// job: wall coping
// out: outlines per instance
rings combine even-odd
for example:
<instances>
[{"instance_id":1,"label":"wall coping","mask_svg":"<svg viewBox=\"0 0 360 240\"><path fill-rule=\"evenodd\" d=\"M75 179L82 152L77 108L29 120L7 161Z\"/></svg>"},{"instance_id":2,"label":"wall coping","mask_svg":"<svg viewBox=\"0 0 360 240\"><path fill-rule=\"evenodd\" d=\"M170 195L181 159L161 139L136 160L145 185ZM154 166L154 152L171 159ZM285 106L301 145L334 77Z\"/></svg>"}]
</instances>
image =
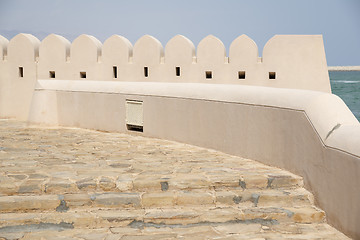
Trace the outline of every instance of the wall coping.
<instances>
[{"instance_id":1,"label":"wall coping","mask_svg":"<svg viewBox=\"0 0 360 240\"><path fill-rule=\"evenodd\" d=\"M358 145L360 141L360 124L344 102L337 96L329 93L307 90L274 88L268 87L224 84L184 83L135 82L96 81L82 80L44 80L37 80L35 91L48 90L55 91L84 92L149 96L190 99L252 105L279 108L304 112L321 140L324 146L340 150L349 154L360 157L360 149Z\"/></svg>"}]
</instances>

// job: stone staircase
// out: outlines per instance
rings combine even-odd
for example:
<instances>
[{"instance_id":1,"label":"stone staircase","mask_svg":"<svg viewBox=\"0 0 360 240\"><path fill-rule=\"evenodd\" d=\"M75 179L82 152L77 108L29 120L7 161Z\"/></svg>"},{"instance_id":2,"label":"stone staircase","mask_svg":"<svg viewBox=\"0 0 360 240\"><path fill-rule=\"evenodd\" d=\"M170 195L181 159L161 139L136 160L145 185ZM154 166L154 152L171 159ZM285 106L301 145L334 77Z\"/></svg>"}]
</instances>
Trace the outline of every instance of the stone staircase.
<instances>
[{"instance_id":1,"label":"stone staircase","mask_svg":"<svg viewBox=\"0 0 360 240\"><path fill-rule=\"evenodd\" d=\"M21 123L2 119L0 128L0 239L184 239L348 239L326 223L324 212L313 205L313 195L303 188L302 178L280 169L264 165L254 161L188 145L167 141L114 133L106 133L77 129L58 129L30 128Z\"/></svg>"}]
</instances>

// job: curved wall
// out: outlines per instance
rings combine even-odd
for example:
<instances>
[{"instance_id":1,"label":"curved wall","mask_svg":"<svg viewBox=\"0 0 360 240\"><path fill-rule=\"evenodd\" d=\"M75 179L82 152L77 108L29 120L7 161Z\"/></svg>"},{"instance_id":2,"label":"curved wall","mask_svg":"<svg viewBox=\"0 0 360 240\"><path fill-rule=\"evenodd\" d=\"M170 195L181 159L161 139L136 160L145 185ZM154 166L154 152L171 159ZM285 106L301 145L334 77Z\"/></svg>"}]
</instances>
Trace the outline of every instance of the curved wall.
<instances>
[{"instance_id":1,"label":"curved wall","mask_svg":"<svg viewBox=\"0 0 360 240\"><path fill-rule=\"evenodd\" d=\"M263 58L258 57L257 45L245 35L239 37L231 44L228 58L222 41L213 36L206 37L198 44L197 53L191 41L182 36L175 36L164 48L158 40L150 36L141 37L133 46L126 38L115 35L106 40L103 46L96 38L86 35L79 36L72 44L61 36L50 35L41 42L31 35L20 34L8 42L0 37L1 54L0 65L0 116L27 120L32 123L79 127L110 131L127 132L125 103L127 99L143 101L144 135L184 142L254 159L272 165L287 169L304 177L306 187L313 192L320 207L326 211L329 222L345 233L355 238L360 238L360 231L357 226L360 214L360 197L359 184L360 129L359 123L346 106L339 98L331 94L324 49L321 36L275 36L265 45Z\"/></svg>"},{"instance_id":2,"label":"curved wall","mask_svg":"<svg viewBox=\"0 0 360 240\"><path fill-rule=\"evenodd\" d=\"M76 81L56 81L40 80L35 91L30 122L44 124L79 127L109 131L129 132L126 127L125 101L130 100L143 101L143 134L147 136L178 141L217 150L255 160L289 170L304 177L305 186L313 192L317 204L326 211L329 223L345 233L355 238L360 238L360 232L357 224L360 217L360 192L358 188L360 181L360 151L358 144L360 137L360 124L342 101L335 95L313 91L234 85L197 84L193 83L167 83ZM41 108L42 100L47 98L47 104ZM47 122L39 112L50 118ZM51 119L56 119L55 123Z\"/></svg>"},{"instance_id":3,"label":"curved wall","mask_svg":"<svg viewBox=\"0 0 360 240\"><path fill-rule=\"evenodd\" d=\"M229 56L226 56L226 50L221 40L210 34L201 41L196 50L193 43L183 36L177 35L166 44L165 51L161 43L154 37L147 35L140 38L133 46L126 38L116 35L112 36L105 41L104 45L94 37L84 34L75 39L72 43L59 35L51 34L41 42L33 36L28 34L19 34L7 44L7 40L0 36L0 58L4 60L6 67L5 71L0 73L0 78L15 79L18 75L14 65L16 60L13 55L23 64L38 65L36 79L93 80L128 81L161 82L191 82L250 85L313 90L325 92L331 92L322 37L318 35L305 36L297 35L277 35L270 39L264 48L264 58L259 57L256 44L246 35L242 35L233 41L229 50ZM275 73L275 79L268 78L270 71ZM113 66L117 67L117 77L114 77ZM148 76L144 76L144 67L148 67ZM21 38L27 39L29 43L17 41ZM176 67L180 68L180 74L176 75ZM206 72L211 72L211 77L206 77ZM244 76L239 78L239 72L244 72ZM20 46L14 48L14 44ZM53 77L50 71L54 72Z\"/></svg>"},{"instance_id":4,"label":"curved wall","mask_svg":"<svg viewBox=\"0 0 360 240\"><path fill-rule=\"evenodd\" d=\"M37 79L64 80L87 80L141 82L176 82L207 83L264 86L283 88L305 89L326 92L331 92L326 63L325 52L323 48L322 36L277 35L268 41L264 49L264 58L258 57L257 45L247 35L242 35L233 41L229 50L229 57L226 56L226 50L223 43L216 36L209 35L201 41L196 49L192 42L183 36L179 35L170 40L166 46L165 51L161 43L154 37L147 35L140 38L133 46L127 39L121 36L115 35L106 40L103 47L101 42L92 36L84 34L75 39L72 43L59 35L51 34L41 42L31 34L19 34L9 41L0 36L0 78L1 92L0 117L15 117L22 120L26 120L29 110L34 85ZM20 70L23 76L20 78Z\"/></svg>"}]
</instances>

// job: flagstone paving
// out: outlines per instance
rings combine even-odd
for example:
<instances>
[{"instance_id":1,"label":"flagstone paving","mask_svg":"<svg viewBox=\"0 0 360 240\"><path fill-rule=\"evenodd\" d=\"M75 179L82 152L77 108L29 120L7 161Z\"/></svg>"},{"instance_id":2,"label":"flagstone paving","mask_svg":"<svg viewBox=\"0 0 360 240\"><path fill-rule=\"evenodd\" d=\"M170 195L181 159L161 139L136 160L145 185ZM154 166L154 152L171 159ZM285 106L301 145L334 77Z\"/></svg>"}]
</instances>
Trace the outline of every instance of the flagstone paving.
<instances>
[{"instance_id":1,"label":"flagstone paving","mask_svg":"<svg viewBox=\"0 0 360 240\"><path fill-rule=\"evenodd\" d=\"M24 123L11 120L0 120L0 239L179 239L349 239L326 223L324 211L314 206L312 194L303 188L303 179L286 171L259 163L255 161L181 143L144 137L138 134L132 135L117 133L110 133L74 128L51 128L28 126Z\"/></svg>"}]
</instances>

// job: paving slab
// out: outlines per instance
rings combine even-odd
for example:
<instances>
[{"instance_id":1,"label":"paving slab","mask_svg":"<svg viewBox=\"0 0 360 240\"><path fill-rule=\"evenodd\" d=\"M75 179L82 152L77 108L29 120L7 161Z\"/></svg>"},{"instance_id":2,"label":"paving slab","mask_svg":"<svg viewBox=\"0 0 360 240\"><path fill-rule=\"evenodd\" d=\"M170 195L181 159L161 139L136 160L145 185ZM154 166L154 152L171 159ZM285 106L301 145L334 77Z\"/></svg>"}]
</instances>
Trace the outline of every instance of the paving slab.
<instances>
[{"instance_id":1,"label":"paving slab","mask_svg":"<svg viewBox=\"0 0 360 240\"><path fill-rule=\"evenodd\" d=\"M25 123L3 118L0 122L0 239L105 239L109 240L128 239L349 239L326 223L325 212L315 207L312 194L304 189L302 178L286 171L251 160L181 143L120 133L112 133L73 128L29 126Z\"/></svg>"}]
</instances>

